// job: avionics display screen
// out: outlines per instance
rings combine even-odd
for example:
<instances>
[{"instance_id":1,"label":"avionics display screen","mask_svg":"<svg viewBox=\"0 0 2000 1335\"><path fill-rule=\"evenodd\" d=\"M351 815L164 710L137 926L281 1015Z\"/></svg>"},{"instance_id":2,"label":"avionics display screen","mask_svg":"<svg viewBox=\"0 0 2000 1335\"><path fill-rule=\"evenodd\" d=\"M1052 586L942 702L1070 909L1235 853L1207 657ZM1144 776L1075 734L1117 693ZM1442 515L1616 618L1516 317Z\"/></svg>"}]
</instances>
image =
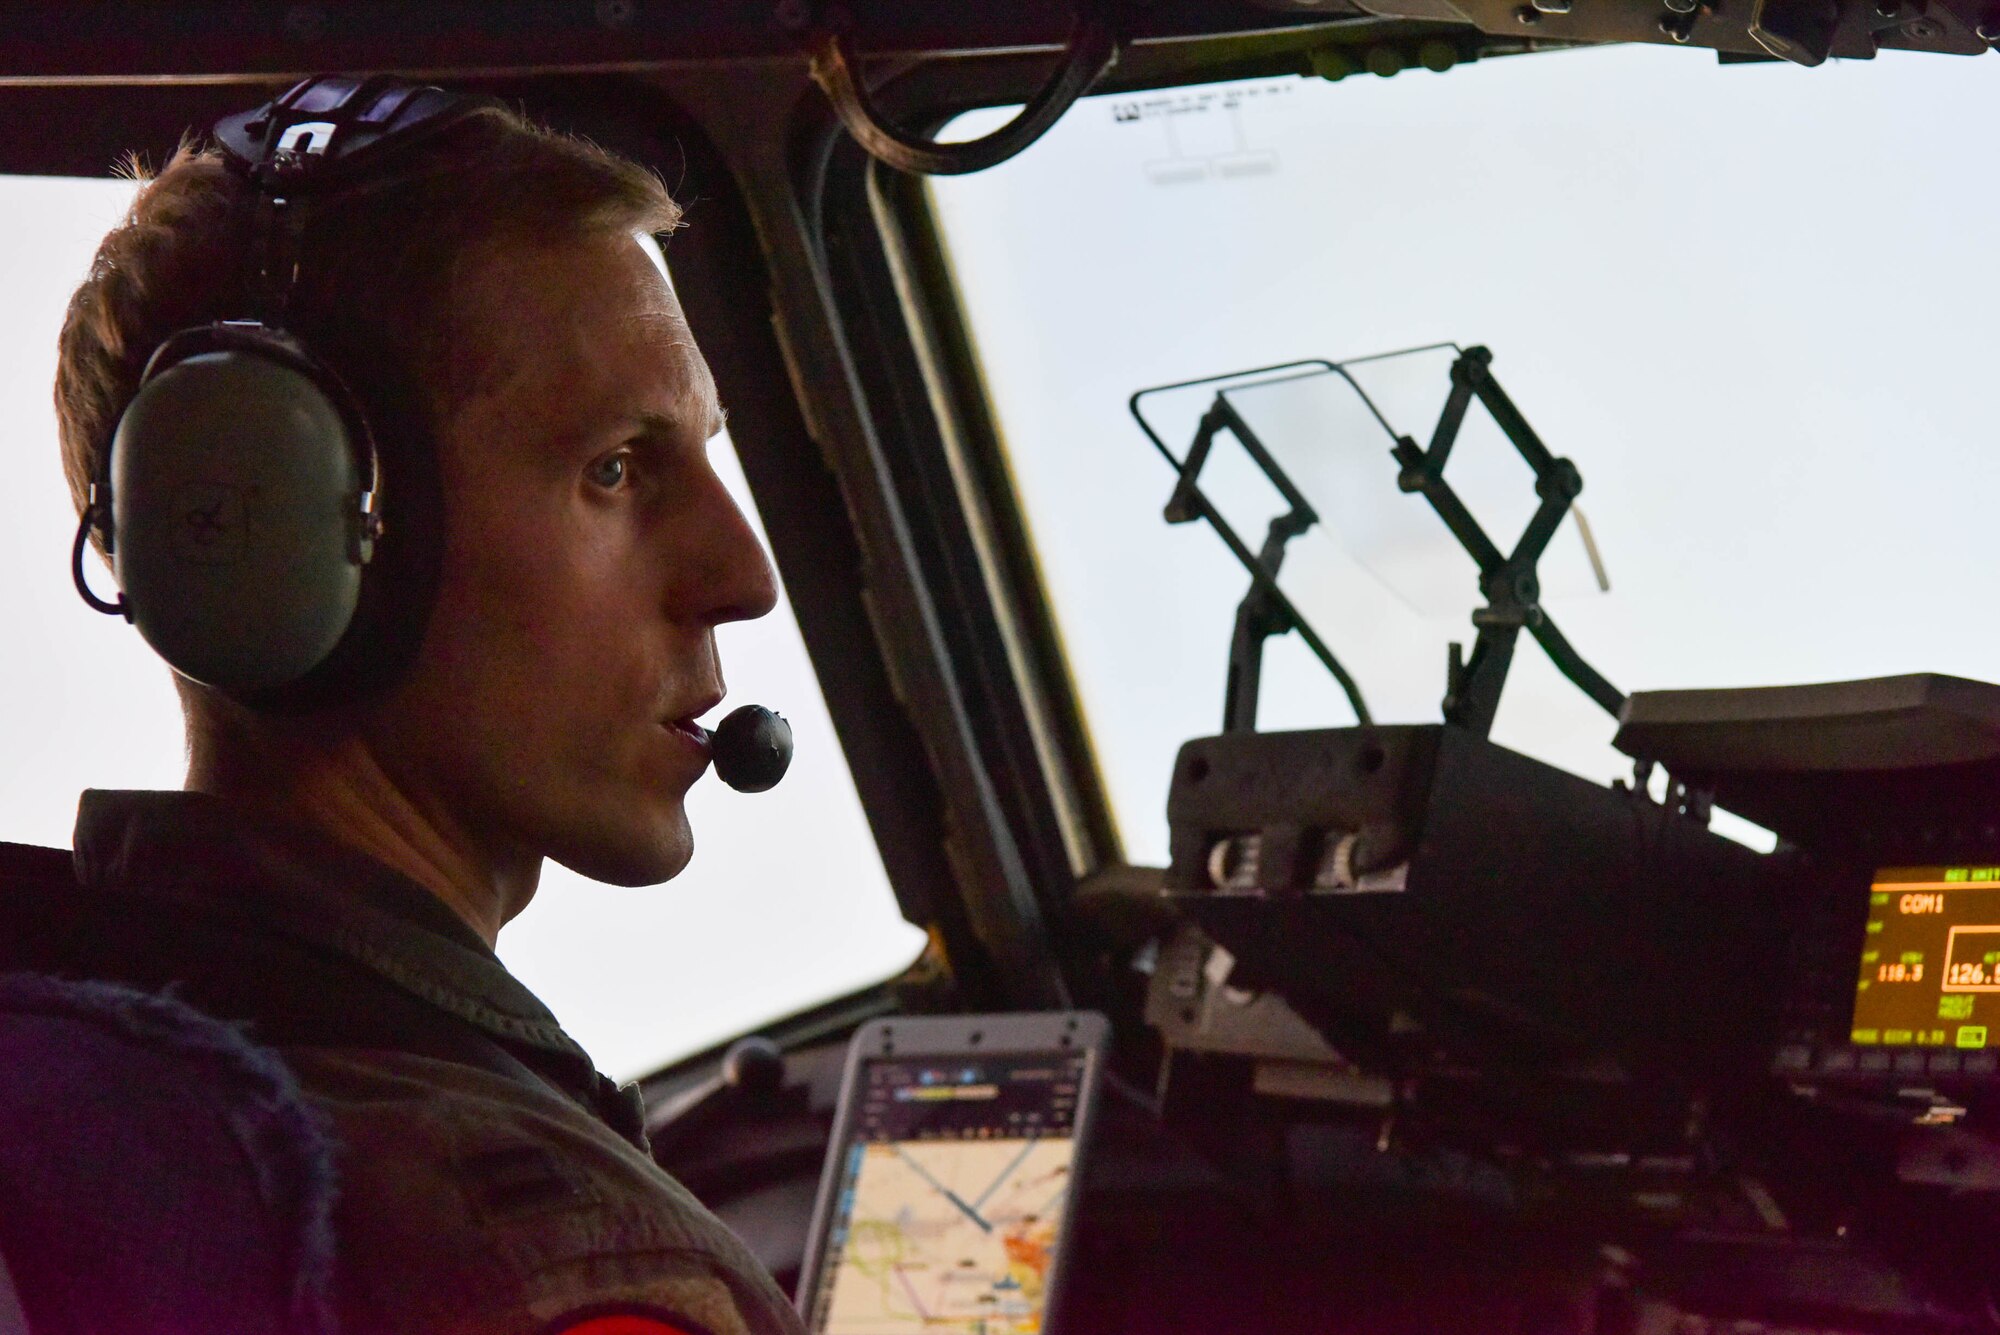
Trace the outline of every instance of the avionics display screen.
<instances>
[{"instance_id":1,"label":"avionics display screen","mask_svg":"<svg viewBox=\"0 0 2000 1335\"><path fill-rule=\"evenodd\" d=\"M1078 1097L1088 1058L1079 1053L873 1060L863 1063L855 1130L841 1166L827 1245L826 1271L818 1286L809 1328L821 1335L906 1335L914 1331L960 1332L966 1335L1031 1335L1042 1330L1051 1269L1066 1222Z\"/></svg>"},{"instance_id":2,"label":"avionics display screen","mask_svg":"<svg viewBox=\"0 0 2000 1335\"><path fill-rule=\"evenodd\" d=\"M2000 867L1885 867L1873 879L1850 1038L1854 1044L1969 1049L1984 1049L2000 1023Z\"/></svg>"}]
</instances>

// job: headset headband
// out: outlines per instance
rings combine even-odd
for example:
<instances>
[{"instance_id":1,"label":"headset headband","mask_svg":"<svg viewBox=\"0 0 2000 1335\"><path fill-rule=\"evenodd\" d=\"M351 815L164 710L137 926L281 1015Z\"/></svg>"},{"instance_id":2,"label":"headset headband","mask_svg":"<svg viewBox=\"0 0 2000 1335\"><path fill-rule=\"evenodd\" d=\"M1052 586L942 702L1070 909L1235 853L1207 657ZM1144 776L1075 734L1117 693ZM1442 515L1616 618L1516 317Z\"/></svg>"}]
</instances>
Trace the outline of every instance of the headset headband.
<instances>
[{"instance_id":1,"label":"headset headband","mask_svg":"<svg viewBox=\"0 0 2000 1335\"><path fill-rule=\"evenodd\" d=\"M475 113L498 104L494 99L452 93L432 85L417 85L380 75L363 79L340 76L320 76L300 82L262 107L220 119L213 128L214 138L233 163L265 189L279 192L318 191L354 181L365 170L371 170L390 147L400 152Z\"/></svg>"},{"instance_id":2,"label":"headset headband","mask_svg":"<svg viewBox=\"0 0 2000 1335\"><path fill-rule=\"evenodd\" d=\"M255 185L246 261L256 320L273 326L283 321L288 306L305 218L299 204L324 202L362 186L384 184L383 159L398 155L497 102L386 77L320 76L302 81L263 106L218 120L212 131L228 162Z\"/></svg>"}]
</instances>

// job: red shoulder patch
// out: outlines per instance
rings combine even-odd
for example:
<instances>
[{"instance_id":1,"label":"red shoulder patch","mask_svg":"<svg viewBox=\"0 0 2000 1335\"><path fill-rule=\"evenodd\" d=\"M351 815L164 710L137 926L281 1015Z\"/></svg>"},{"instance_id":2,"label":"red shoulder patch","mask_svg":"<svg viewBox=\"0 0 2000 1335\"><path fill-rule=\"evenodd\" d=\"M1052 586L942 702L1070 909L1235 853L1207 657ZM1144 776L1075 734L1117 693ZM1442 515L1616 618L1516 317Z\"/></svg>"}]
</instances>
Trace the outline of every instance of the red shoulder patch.
<instances>
[{"instance_id":1,"label":"red shoulder patch","mask_svg":"<svg viewBox=\"0 0 2000 1335\"><path fill-rule=\"evenodd\" d=\"M573 1324L562 1324L553 1328L552 1335L691 1335L684 1328L653 1316L634 1314L609 1314L589 1317Z\"/></svg>"}]
</instances>

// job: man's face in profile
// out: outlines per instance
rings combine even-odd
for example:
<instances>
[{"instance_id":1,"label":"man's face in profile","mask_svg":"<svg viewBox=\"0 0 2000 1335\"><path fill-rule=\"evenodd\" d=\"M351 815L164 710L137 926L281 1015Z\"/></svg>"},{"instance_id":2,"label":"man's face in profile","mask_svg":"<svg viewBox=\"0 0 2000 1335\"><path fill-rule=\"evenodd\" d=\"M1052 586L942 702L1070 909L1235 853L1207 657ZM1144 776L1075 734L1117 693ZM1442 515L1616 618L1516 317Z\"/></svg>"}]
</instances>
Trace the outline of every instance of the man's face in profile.
<instances>
[{"instance_id":1,"label":"man's face in profile","mask_svg":"<svg viewBox=\"0 0 2000 1335\"><path fill-rule=\"evenodd\" d=\"M495 846L551 857L587 876L624 885L657 882L681 871L693 849L682 799L709 762L705 742L692 722L720 702L725 685L712 630L720 622L764 615L775 603L774 577L764 554L707 459L707 441L722 425L712 379L666 282L638 240L614 236L547 248L501 247L484 256L460 285L459 328L449 353L455 380L472 384L438 434L448 538L437 601L414 672L369 726L376 751L405 790L435 795L443 810L423 813Z\"/></svg>"}]
</instances>

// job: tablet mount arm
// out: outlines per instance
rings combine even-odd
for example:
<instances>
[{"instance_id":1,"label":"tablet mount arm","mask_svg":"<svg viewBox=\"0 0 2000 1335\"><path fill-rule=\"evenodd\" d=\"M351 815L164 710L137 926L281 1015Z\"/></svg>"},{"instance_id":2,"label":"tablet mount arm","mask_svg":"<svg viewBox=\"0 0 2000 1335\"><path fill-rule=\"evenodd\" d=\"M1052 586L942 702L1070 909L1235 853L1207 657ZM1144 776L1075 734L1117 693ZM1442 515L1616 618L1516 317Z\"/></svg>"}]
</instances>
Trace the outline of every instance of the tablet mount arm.
<instances>
[{"instance_id":1,"label":"tablet mount arm","mask_svg":"<svg viewBox=\"0 0 2000 1335\"><path fill-rule=\"evenodd\" d=\"M1579 655L1541 605L1537 565L1583 488L1576 465L1551 453L1491 374L1492 352L1477 345L1459 352L1451 367L1449 392L1427 449L1407 436L1397 436L1391 452L1401 469L1397 482L1403 492L1421 494L1476 565L1485 605L1471 614L1477 634L1469 659L1458 642L1451 644L1443 712L1446 723L1483 737L1490 734L1521 629L1527 629L1565 677L1608 712L1618 716L1626 697ZM1361 725L1373 722L1356 682L1278 585L1287 544L1320 521L1317 512L1227 396L1229 391L1278 380L1336 373L1361 392L1342 364L1313 359L1148 388L1131 395L1128 406L1139 426L1178 474L1163 515L1169 524L1205 520L1250 574L1251 585L1235 613L1224 712L1224 733L1254 732L1265 641L1295 630L1343 689ZM1510 552L1501 552L1446 480L1445 470L1473 400L1481 402L1533 472L1540 504ZM1260 551L1252 552L1199 486L1200 475L1222 433L1234 436L1289 507L1271 519ZM1185 456L1175 456L1142 413L1142 401L1153 394L1222 384L1201 418ZM1601 582L1604 576L1580 515L1578 524Z\"/></svg>"}]
</instances>

